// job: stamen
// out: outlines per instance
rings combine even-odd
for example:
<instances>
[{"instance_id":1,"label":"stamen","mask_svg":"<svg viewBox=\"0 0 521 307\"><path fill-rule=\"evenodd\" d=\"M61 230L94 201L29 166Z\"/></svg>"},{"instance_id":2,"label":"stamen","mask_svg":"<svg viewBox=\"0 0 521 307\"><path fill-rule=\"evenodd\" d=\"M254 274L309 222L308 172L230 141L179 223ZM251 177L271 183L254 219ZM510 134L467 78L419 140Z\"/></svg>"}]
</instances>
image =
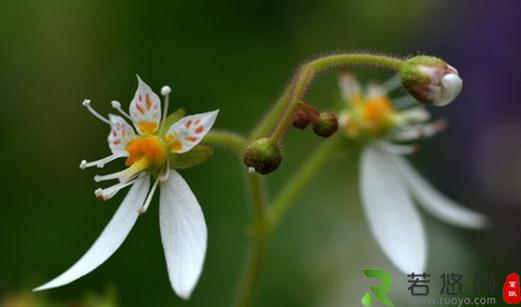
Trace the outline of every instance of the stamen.
<instances>
[{"instance_id":1,"label":"stamen","mask_svg":"<svg viewBox=\"0 0 521 307\"><path fill-rule=\"evenodd\" d=\"M94 177L94 181L97 182L106 181L110 180L119 179L124 173L127 169L124 169L126 170L115 172L117 173L113 173L105 175L95 175Z\"/></svg>"},{"instance_id":2,"label":"stamen","mask_svg":"<svg viewBox=\"0 0 521 307\"><path fill-rule=\"evenodd\" d=\"M132 122L134 122L134 121L128 113L124 111L121 107L121 103L119 101L113 100L111 102L112 107L122 114L123 116Z\"/></svg>"},{"instance_id":3,"label":"stamen","mask_svg":"<svg viewBox=\"0 0 521 307\"><path fill-rule=\"evenodd\" d=\"M164 97L164 105L162 117L161 122L160 129L161 131L164 127L165 120L168 113L169 99L169 95L171 92L171 88L168 86L166 85L161 88L161 93Z\"/></svg>"},{"instance_id":4,"label":"stamen","mask_svg":"<svg viewBox=\"0 0 521 307\"><path fill-rule=\"evenodd\" d=\"M142 157L131 165L131 166L124 170L119 178L120 182L125 182L130 180L143 171L149 167L151 163L146 157Z\"/></svg>"},{"instance_id":5,"label":"stamen","mask_svg":"<svg viewBox=\"0 0 521 307\"><path fill-rule=\"evenodd\" d=\"M418 106L419 107L414 107L404 111L401 114L403 119L405 120L405 124L409 123L419 123L427 121L430 119L430 114L424 107Z\"/></svg>"},{"instance_id":6,"label":"stamen","mask_svg":"<svg viewBox=\"0 0 521 307\"><path fill-rule=\"evenodd\" d=\"M393 133L392 138L397 141L411 141L429 137L433 136L446 128L447 124L445 120L441 119L434 122L428 124L424 124L412 126L403 129Z\"/></svg>"},{"instance_id":7,"label":"stamen","mask_svg":"<svg viewBox=\"0 0 521 307\"><path fill-rule=\"evenodd\" d=\"M395 75L383 83L382 82L381 87L385 88L386 92L389 93L400 87L402 83L401 79L399 75L400 74L397 74Z\"/></svg>"},{"instance_id":8,"label":"stamen","mask_svg":"<svg viewBox=\"0 0 521 307\"><path fill-rule=\"evenodd\" d=\"M85 108L86 107L89 112L97 118L102 121L108 124L109 125L111 125L111 122L106 118L101 115L96 111L94 109L91 105L91 100L87 99L85 99L82 104Z\"/></svg>"},{"instance_id":9,"label":"stamen","mask_svg":"<svg viewBox=\"0 0 521 307\"><path fill-rule=\"evenodd\" d=\"M338 82L342 97L347 100L351 102L355 99L355 97L359 96L361 92L361 88L359 83L358 82L352 74L348 72L343 72L338 79Z\"/></svg>"},{"instance_id":10,"label":"stamen","mask_svg":"<svg viewBox=\"0 0 521 307\"><path fill-rule=\"evenodd\" d=\"M85 161L87 160L82 160L80 163L80 169L84 169L95 166L99 168L103 168L106 164L120 158L128 156L128 155L129 154L121 152L123 153L113 154L111 155L101 159L89 162Z\"/></svg>"},{"instance_id":11,"label":"stamen","mask_svg":"<svg viewBox=\"0 0 521 307\"><path fill-rule=\"evenodd\" d=\"M247 172L251 174L252 174L256 172L256 169L253 167L248 167Z\"/></svg>"},{"instance_id":12,"label":"stamen","mask_svg":"<svg viewBox=\"0 0 521 307\"><path fill-rule=\"evenodd\" d=\"M409 95L407 95L394 99L392 99L393 104L396 109L404 109L418 104L418 103L413 97Z\"/></svg>"},{"instance_id":13,"label":"stamen","mask_svg":"<svg viewBox=\"0 0 521 307\"><path fill-rule=\"evenodd\" d=\"M145 201L142 207L138 209L138 211L140 214L144 214L147 210L152 200L156 189L160 180L160 177L158 177L155 181L149 192Z\"/></svg>"},{"instance_id":14,"label":"stamen","mask_svg":"<svg viewBox=\"0 0 521 307\"><path fill-rule=\"evenodd\" d=\"M139 176L138 176L134 179L130 181L122 183L117 184L104 189L99 188L95 190L95 194L97 199L105 201L110 199L114 196L122 189L134 183L138 180L143 176L143 174Z\"/></svg>"},{"instance_id":15,"label":"stamen","mask_svg":"<svg viewBox=\"0 0 521 307\"><path fill-rule=\"evenodd\" d=\"M159 181L162 183L168 180L169 176L170 168L170 164L169 159L167 159L166 166L165 170L163 174L159 176Z\"/></svg>"},{"instance_id":16,"label":"stamen","mask_svg":"<svg viewBox=\"0 0 521 307\"><path fill-rule=\"evenodd\" d=\"M137 161L127 168L123 170L118 172L105 175L96 175L93 179L97 182L110 180L117 179L121 182L127 182L135 178L139 174L143 171L150 166L150 162L147 158L143 157Z\"/></svg>"},{"instance_id":17,"label":"stamen","mask_svg":"<svg viewBox=\"0 0 521 307\"><path fill-rule=\"evenodd\" d=\"M400 145L387 142L383 141L378 141L377 144L381 149L387 152L392 154L405 155L411 154L417 151L418 147L417 145Z\"/></svg>"}]
</instances>

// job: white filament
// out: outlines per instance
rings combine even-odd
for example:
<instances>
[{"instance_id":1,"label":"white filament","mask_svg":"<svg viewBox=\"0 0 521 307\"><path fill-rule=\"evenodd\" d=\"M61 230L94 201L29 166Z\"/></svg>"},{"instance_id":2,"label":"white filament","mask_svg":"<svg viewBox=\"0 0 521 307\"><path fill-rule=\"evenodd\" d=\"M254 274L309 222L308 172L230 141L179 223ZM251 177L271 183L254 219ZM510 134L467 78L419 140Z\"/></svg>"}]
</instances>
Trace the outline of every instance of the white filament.
<instances>
[{"instance_id":1,"label":"white filament","mask_svg":"<svg viewBox=\"0 0 521 307\"><path fill-rule=\"evenodd\" d=\"M125 157L129 154L125 153L116 153L118 154L113 154L106 157L102 158L101 159L89 162L83 159L80 163L80 167L81 169L85 169L90 167L94 167L103 168L106 164L115 160L119 158Z\"/></svg>"},{"instance_id":2,"label":"white filament","mask_svg":"<svg viewBox=\"0 0 521 307\"><path fill-rule=\"evenodd\" d=\"M152 200L156 189L160 180L160 177L158 177L155 181L149 192L145 201L142 207L138 209L138 211L140 214L144 214L147 210Z\"/></svg>"},{"instance_id":3,"label":"white filament","mask_svg":"<svg viewBox=\"0 0 521 307\"><path fill-rule=\"evenodd\" d=\"M134 183L138 180L144 175L142 174L136 178L127 182L118 183L118 184L102 189L99 188L95 190L95 193L96 197L105 201L110 199L116 195L120 190Z\"/></svg>"},{"instance_id":4,"label":"white filament","mask_svg":"<svg viewBox=\"0 0 521 307\"><path fill-rule=\"evenodd\" d=\"M87 99L85 99L82 104L85 108L86 107L89 112L97 118L102 121L108 124L109 125L111 125L111 122L106 118L101 115L96 111L94 109L91 105L91 100Z\"/></svg>"},{"instance_id":5,"label":"white filament","mask_svg":"<svg viewBox=\"0 0 521 307\"><path fill-rule=\"evenodd\" d=\"M161 121L161 125L160 130L163 129L165 122L166 117L168 112L169 100L169 96L171 92L171 88L168 86L166 85L162 87L161 92L161 93L164 97L164 105L162 117Z\"/></svg>"}]
</instances>

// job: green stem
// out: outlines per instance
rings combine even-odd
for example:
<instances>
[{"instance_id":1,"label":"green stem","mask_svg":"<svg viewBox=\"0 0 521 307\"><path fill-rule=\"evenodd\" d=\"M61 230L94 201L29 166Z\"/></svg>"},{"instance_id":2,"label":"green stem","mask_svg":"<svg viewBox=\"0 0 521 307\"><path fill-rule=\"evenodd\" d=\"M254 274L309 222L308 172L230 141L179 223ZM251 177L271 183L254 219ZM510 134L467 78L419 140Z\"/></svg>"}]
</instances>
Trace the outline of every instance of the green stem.
<instances>
[{"instance_id":1,"label":"green stem","mask_svg":"<svg viewBox=\"0 0 521 307\"><path fill-rule=\"evenodd\" d=\"M250 140L254 140L268 135L276 125L278 120L284 112L287 106L287 102L289 98L290 90L290 86L288 86L283 93L275 103L273 107L256 128L250 135Z\"/></svg>"},{"instance_id":2,"label":"green stem","mask_svg":"<svg viewBox=\"0 0 521 307\"><path fill-rule=\"evenodd\" d=\"M292 116L298 107L298 103L304 100L305 94L316 74L334 67L348 65L371 65L385 67L397 71L399 71L403 65L403 60L386 56L369 54L337 54L316 59L301 66L295 76L294 81L291 86L289 97L286 102L287 106L286 111L273 132L270 138L273 143L279 144L291 122Z\"/></svg>"},{"instance_id":3,"label":"green stem","mask_svg":"<svg viewBox=\"0 0 521 307\"><path fill-rule=\"evenodd\" d=\"M220 146L234 152L239 153L247 146L247 142L245 138L237 133L226 131L222 131L214 129L206 135L203 141L205 143L213 145Z\"/></svg>"},{"instance_id":4,"label":"green stem","mask_svg":"<svg viewBox=\"0 0 521 307\"><path fill-rule=\"evenodd\" d=\"M249 185L249 190L251 194L251 201L253 206L254 230L252 234L252 238L243 270L238 286L236 294L235 307L247 307L252 306L255 291L258 285L267 254L267 249L269 240L269 236L267 220L268 214L268 204L263 182L262 177L256 174L248 174L247 178Z\"/></svg>"},{"instance_id":5,"label":"green stem","mask_svg":"<svg viewBox=\"0 0 521 307\"><path fill-rule=\"evenodd\" d=\"M278 196L273 207L274 211L270 212L261 176L254 174L248 174L248 179L254 212L254 232L246 261L236 294L235 307L250 307L253 302L254 293L258 286L262 269L267 255L268 246L272 231L287 211L297 195L324 163L329 155L335 149L338 137L328 141L319 148L302 168L297 172ZM360 65L365 64L385 67L395 70L400 70L403 64L402 60L385 56L366 54L339 54L320 58L303 65L298 71L292 82L286 89L273 108L264 119L250 135L249 140L254 140L264 136L274 129L270 137L272 142L279 143L290 125L293 114L298 109L298 103L302 101L306 91L317 73L336 66L345 65ZM235 151L241 151L246 145L245 139L222 133L218 133L209 137L208 142L224 146Z\"/></svg>"},{"instance_id":6,"label":"green stem","mask_svg":"<svg viewBox=\"0 0 521 307\"><path fill-rule=\"evenodd\" d=\"M338 136L334 136L320 145L298 171L289 179L284 187L278 194L278 195L273 202L272 211L271 209L269 219L270 225L270 230L272 231L276 228L299 194L312 178L321 168L341 142L342 138Z\"/></svg>"}]
</instances>

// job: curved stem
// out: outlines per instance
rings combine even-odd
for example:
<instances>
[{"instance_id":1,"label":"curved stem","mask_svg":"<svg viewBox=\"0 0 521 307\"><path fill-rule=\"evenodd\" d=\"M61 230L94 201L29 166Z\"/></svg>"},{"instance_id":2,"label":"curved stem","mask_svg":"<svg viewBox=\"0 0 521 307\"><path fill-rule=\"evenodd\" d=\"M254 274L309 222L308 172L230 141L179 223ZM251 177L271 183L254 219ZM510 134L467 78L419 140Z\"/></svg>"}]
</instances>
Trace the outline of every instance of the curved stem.
<instances>
[{"instance_id":1,"label":"curved stem","mask_svg":"<svg viewBox=\"0 0 521 307\"><path fill-rule=\"evenodd\" d=\"M320 145L303 165L287 182L273 202L272 211L271 209L269 218L270 226L270 230L273 231L277 227L281 220L290 208L299 194L312 178L323 166L328 159L341 142L341 137L335 136Z\"/></svg>"},{"instance_id":2,"label":"curved stem","mask_svg":"<svg viewBox=\"0 0 521 307\"><path fill-rule=\"evenodd\" d=\"M268 203L261 176L254 174L248 174L248 181L252 197L252 202L254 214L254 231L248 255L238 287L236 295L235 307L248 307L252 305L254 293L258 286L262 269L267 255L269 240L272 232L283 216L288 210L291 203L311 178L321 167L335 147L339 138L337 137L324 143L312 156L302 168L292 178L276 199L273 213L269 211ZM292 82L286 89L273 108L264 119L251 134L249 140L262 137L274 128L270 138L272 142L279 143L290 124L293 114L297 110L299 102L303 100L306 91L317 73L336 66L345 65L360 65L365 64L385 67L395 70L400 70L403 64L402 60L385 56L366 54L339 54L319 58L304 65L297 72ZM241 151L246 145L246 139L238 138L221 132L210 136L208 142L224 146L235 151Z\"/></svg>"},{"instance_id":3,"label":"curved stem","mask_svg":"<svg viewBox=\"0 0 521 307\"><path fill-rule=\"evenodd\" d=\"M319 58L301 66L295 76L287 102L288 106L285 113L270 137L273 143L279 143L290 125L293 114L298 109L298 103L302 101L308 88L316 74L322 71L335 67L345 65L372 65L384 67L394 70L399 71L403 65L403 60L386 56L367 54L338 54Z\"/></svg>"},{"instance_id":4,"label":"curved stem","mask_svg":"<svg viewBox=\"0 0 521 307\"><path fill-rule=\"evenodd\" d=\"M247 307L252 305L255 291L257 289L261 274L267 254L267 250L269 239L269 234L267 221L268 211L268 203L261 176L256 174L248 174L247 177L251 194L251 200L253 207L254 229L247 257L239 283L236 294L235 307Z\"/></svg>"},{"instance_id":5,"label":"curved stem","mask_svg":"<svg viewBox=\"0 0 521 307\"><path fill-rule=\"evenodd\" d=\"M247 140L242 136L236 133L228 131L223 131L214 129L206 135L202 142L213 145L220 146L234 152L239 153L247 146Z\"/></svg>"},{"instance_id":6,"label":"curved stem","mask_svg":"<svg viewBox=\"0 0 521 307\"><path fill-rule=\"evenodd\" d=\"M250 140L254 140L268 135L276 125L278 120L283 114L286 109L291 87L289 85L275 103L271 110L266 114L264 118L260 123L250 135Z\"/></svg>"}]
</instances>

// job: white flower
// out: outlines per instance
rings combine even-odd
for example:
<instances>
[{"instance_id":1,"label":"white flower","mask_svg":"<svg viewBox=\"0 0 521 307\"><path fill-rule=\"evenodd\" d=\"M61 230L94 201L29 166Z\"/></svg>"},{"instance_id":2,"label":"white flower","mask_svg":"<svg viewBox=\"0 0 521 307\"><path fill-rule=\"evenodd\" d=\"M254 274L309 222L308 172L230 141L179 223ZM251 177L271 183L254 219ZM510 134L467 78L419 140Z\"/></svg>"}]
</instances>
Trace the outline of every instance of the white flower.
<instances>
[{"instance_id":1,"label":"white flower","mask_svg":"<svg viewBox=\"0 0 521 307\"><path fill-rule=\"evenodd\" d=\"M61 275L34 290L37 291L59 287L72 282L89 273L106 261L121 245L133 227L139 215L146 211L158 185L160 189L160 231L165 254L169 278L174 291L185 300L189 298L201 274L206 251L207 231L203 213L197 200L188 185L178 172L173 169L176 165L170 165L170 160L177 155L188 152L198 145L211 128L219 110L184 117L174 114L167 118L167 114L169 87L163 87L161 92L165 97L163 115L159 97L138 76L138 87L130 106L129 114L123 111L119 102L113 100L112 105L131 121L138 133L122 117L110 114L108 119L102 116L91 107L89 100L85 100L83 104L92 114L109 125L111 129L108 140L112 154L105 158L91 162L82 161L80 165L82 169L95 166L102 168L106 163L125 156L128 168L116 173L95 177L95 181L118 180L117 184L104 189L95 190L95 194L99 199L106 200L111 198L123 188L131 186L127 195L111 220L98 238L87 252L71 267Z\"/></svg>"},{"instance_id":2,"label":"white flower","mask_svg":"<svg viewBox=\"0 0 521 307\"><path fill-rule=\"evenodd\" d=\"M427 182L409 163L402 155L415 152L415 146L401 145L393 142L409 142L433 135L445 127L443 122L427 123L430 114L422 107L413 107L404 111L397 111L387 95L395 86L371 86L364 95L357 81L351 75L341 77L340 84L343 96L349 102L340 122L349 138L362 142L363 146L360 162L360 190L364 211L372 234L387 257L404 273L420 273L425 271L427 256L427 244L423 223L414 202L415 201L431 214L443 221L459 227L478 229L487 226L489 220L484 216L462 206L447 198ZM388 84L398 85L393 78Z\"/></svg>"}]
</instances>

